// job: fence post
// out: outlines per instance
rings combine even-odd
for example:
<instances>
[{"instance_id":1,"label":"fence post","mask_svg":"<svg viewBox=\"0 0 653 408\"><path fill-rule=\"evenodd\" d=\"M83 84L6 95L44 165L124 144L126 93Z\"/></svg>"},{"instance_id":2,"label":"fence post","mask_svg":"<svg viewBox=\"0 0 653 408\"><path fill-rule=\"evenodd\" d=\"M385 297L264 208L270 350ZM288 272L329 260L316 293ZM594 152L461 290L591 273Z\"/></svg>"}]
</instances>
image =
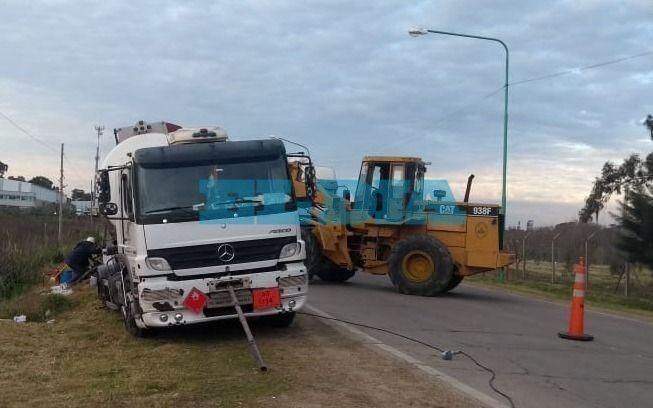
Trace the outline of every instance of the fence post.
<instances>
[{"instance_id":1,"label":"fence post","mask_svg":"<svg viewBox=\"0 0 653 408\"><path fill-rule=\"evenodd\" d=\"M525 244L526 240L530 234L530 232L527 232L523 238L522 243L522 259L523 257L522 263L523 261L522 268L522 280L525 281L526 279L526 249Z\"/></svg>"},{"instance_id":2,"label":"fence post","mask_svg":"<svg viewBox=\"0 0 653 408\"><path fill-rule=\"evenodd\" d=\"M562 233L558 233L552 238L551 245L551 257L552 269L551 284L555 283L555 241L561 234Z\"/></svg>"},{"instance_id":3,"label":"fence post","mask_svg":"<svg viewBox=\"0 0 653 408\"><path fill-rule=\"evenodd\" d=\"M630 274L630 265L627 261L625 264L625 281L624 292L624 296L627 297L629 296L629 292Z\"/></svg>"},{"instance_id":4,"label":"fence post","mask_svg":"<svg viewBox=\"0 0 653 408\"><path fill-rule=\"evenodd\" d=\"M587 237L585 241L585 255L586 275L585 274L586 282L586 288L590 287L589 286L589 285L590 263L588 253L588 244L591 239L595 236L598 231L595 231Z\"/></svg>"}]
</instances>

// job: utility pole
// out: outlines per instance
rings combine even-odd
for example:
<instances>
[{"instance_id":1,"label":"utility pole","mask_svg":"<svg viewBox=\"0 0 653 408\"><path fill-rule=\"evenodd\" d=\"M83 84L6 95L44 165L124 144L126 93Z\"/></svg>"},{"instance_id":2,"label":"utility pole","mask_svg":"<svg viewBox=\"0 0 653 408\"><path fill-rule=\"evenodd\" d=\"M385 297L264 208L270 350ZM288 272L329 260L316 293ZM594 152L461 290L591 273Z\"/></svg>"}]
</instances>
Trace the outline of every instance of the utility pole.
<instances>
[{"instance_id":1,"label":"utility pole","mask_svg":"<svg viewBox=\"0 0 653 408\"><path fill-rule=\"evenodd\" d=\"M59 190L59 203L58 226L58 243L60 250L62 247L62 230L63 214L63 210L64 190L63 192L64 184L63 186L64 176L63 164L64 154L64 145L62 142L61 146L60 167Z\"/></svg>"},{"instance_id":2,"label":"utility pole","mask_svg":"<svg viewBox=\"0 0 653 408\"><path fill-rule=\"evenodd\" d=\"M94 225L93 218L93 212L94 192L94 179L91 179L91 204L89 210L90 220L91 230L93 230L93 223Z\"/></svg>"},{"instance_id":3,"label":"utility pole","mask_svg":"<svg viewBox=\"0 0 653 408\"><path fill-rule=\"evenodd\" d=\"M93 186L91 192L92 196L91 205L91 218L93 215L93 210L97 195L97 177L99 157L100 139L103 133L104 127L103 125L97 125L93 127L97 133L97 143L95 161L95 169L93 181Z\"/></svg>"}]
</instances>

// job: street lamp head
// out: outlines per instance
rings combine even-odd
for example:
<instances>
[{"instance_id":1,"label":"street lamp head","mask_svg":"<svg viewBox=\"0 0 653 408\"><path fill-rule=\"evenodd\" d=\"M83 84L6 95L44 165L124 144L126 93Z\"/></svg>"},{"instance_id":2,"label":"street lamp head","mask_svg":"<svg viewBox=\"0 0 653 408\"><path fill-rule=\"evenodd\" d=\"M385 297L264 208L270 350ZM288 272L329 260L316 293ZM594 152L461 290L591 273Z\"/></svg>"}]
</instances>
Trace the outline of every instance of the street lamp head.
<instances>
[{"instance_id":1,"label":"street lamp head","mask_svg":"<svg viewBox=\"0 0 653 408\"><path fill-rule=\"evenodd\" d=\"M410 29L408 32L410 36L415 37L427 34L428 32L426 29L422 28L412 28L414 29Z\"/></svg>"}]
</instances>

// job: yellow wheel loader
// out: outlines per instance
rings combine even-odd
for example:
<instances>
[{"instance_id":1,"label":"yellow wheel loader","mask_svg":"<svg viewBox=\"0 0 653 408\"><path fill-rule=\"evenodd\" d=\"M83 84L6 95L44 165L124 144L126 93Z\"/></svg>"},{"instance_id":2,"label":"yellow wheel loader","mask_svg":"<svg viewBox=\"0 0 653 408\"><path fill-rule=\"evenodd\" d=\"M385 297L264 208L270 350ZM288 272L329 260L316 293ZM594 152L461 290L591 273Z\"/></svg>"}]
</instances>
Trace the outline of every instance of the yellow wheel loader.
<instances>
[{"instance_id":1,"label":"yellow wheel loader","mask_svg":"<svg viewBox=\"0 0 653 408\"><path fill-rule=\"evenodd\" d=\"M503 216L498 205L469 203L469 196L473 175L469 177L464 202L456 202L448 189L425 190L425 175L428 163L416 157L365 156L363 160L353 200L348 189L338 196L338 181L317 178L310 157L306 156L289 164L297 198L309 203L304 221L304 237L307 244L307 266L311 275L315 275L325 281L347 281L357 270L375 274L388 274L393 284L400 293L427 296L435 296L452 290L467 276L500 268L515 263L515 255L502 250Z\"/></svg>"}]
</instances>

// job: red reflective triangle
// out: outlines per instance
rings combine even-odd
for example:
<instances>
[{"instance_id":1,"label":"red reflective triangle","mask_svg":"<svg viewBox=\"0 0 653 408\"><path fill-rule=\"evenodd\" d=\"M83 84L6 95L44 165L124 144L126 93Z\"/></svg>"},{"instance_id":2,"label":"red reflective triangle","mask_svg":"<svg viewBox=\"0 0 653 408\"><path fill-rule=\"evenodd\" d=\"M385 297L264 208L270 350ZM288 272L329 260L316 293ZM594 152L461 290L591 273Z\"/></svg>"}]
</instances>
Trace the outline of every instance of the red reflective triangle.
<instances>
[{"instance_id":1,"label":"red reflective triangle","mask_svg":"<svg viewBox=\"0 0 653 408\"><path fill-rule=\"evenodd\" d=\"M198 314L202 312L207 302L208 298L205 294L198 289L193 287L184 300L183 303L185 307Z\"/></svg>"}]
</instances>

